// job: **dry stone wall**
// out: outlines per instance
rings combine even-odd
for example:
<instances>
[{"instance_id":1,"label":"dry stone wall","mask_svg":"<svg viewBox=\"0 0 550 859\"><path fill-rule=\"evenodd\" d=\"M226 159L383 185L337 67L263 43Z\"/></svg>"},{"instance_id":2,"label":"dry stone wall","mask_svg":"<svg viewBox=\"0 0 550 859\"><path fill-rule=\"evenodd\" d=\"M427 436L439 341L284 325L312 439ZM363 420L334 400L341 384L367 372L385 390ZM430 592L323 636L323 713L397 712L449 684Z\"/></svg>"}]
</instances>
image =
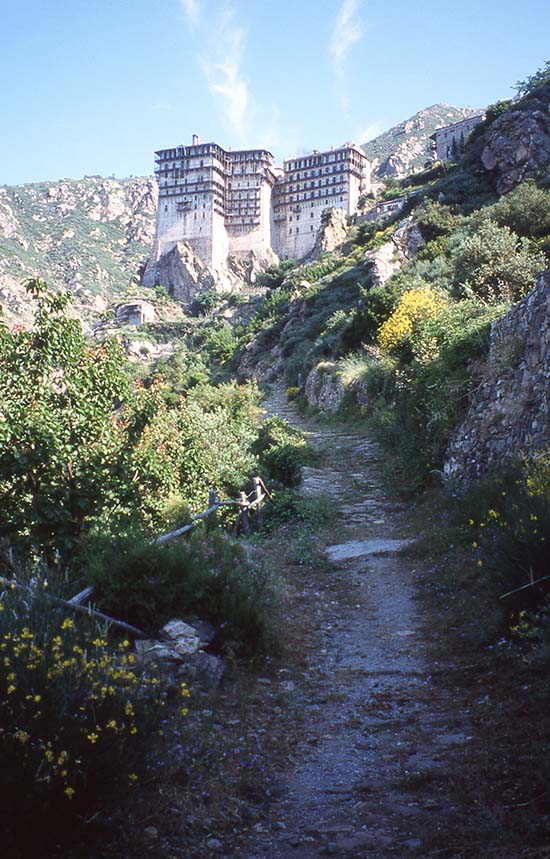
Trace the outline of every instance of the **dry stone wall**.
<instances>
[{"instance_id":1,"label":"dry stone wall","mask_svg":"<svg viewBox=\"0 0 550 859\"><path fill-rule=\"evenodd\" d=\"M444 469L447 476L465 484L493 471L507 460L525 451L533 451L550 445L550 268L540 278L537 286L528 296L492 325L490 353L486 375L473 400L465 420L451 440Z\"/></svg>"}]
</instances>

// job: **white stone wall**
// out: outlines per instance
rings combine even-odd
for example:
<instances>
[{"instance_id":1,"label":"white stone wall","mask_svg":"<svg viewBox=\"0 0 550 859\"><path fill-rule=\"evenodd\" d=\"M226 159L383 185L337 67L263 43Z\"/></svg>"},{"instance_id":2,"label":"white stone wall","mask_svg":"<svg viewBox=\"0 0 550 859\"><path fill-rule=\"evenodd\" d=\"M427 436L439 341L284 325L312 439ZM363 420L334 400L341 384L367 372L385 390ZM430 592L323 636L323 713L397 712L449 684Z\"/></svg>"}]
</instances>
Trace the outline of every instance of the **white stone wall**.
<instances>
[{"instance_id":1,"label":"white stone wall","mask_svg":"<svg viewBox=\"0 0 550 859\"><path fill-rule=\"evenodd\" d=\"M314 246L324 210L331 207L343 209L348 215L356 211L360 196L370 190L369 163L361 150L351 144L323 153L318 152L285 161L284 170L275 167L271 154L265 150L226 152L213 143L201 145L195 137L192 146L159 151L157 155L159 190L156 237L153 256L157 260L179 241L187 241L207 265L213 268L224 268L229 254L244 259L252 252L260 259L270 259L273 251L281 257L301 259L309 254Z\"/></svg>"}]
</instances>

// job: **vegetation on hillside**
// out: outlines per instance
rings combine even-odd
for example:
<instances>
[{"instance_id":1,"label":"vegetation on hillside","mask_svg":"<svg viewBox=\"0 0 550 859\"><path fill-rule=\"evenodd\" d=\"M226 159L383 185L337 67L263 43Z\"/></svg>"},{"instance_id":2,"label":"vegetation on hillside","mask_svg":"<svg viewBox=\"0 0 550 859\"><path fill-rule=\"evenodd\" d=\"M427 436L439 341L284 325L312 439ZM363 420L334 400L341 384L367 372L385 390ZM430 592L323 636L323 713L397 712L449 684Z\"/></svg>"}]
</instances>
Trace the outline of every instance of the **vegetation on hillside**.
<instances>
[{"instance_id":1,"label":"vegetation on hillside","mask_svg":"<svg viewBox=\"0 0 550 859\"><path fill-rule=\"evenodd\" d=\"M155 673L137 664L130 642L90 616L74 615L69 605L58 602L93 584L95 606L154 635L172 617L200 617L214 625L212 649L232 655L258 658L278 648L279 595L275 573L252 562L224 528L225 515L177 543L158 544L154 537L188 521L191 513L205 508L211 488L223 499L234 498L260 470L273 492L296 483L299 466L309 456L302 434L282 422L261 424L257 386L229 381L215 386L202 376L191 386L179 377L170 386L157 374L136 382L129 376L125 354L117 338L90 345L79 322L68 315L69 295L50 290L41 279L29 280L26 291L36 307L32 329L0 323L0 647L0 735L2 819L6 839L21 838L30 812L48 827L90 811L117 791L118 798L143 778L157 777L160 761L173 757L173 734L187 708L171 699Z\"/></svg>"}]
</instances>

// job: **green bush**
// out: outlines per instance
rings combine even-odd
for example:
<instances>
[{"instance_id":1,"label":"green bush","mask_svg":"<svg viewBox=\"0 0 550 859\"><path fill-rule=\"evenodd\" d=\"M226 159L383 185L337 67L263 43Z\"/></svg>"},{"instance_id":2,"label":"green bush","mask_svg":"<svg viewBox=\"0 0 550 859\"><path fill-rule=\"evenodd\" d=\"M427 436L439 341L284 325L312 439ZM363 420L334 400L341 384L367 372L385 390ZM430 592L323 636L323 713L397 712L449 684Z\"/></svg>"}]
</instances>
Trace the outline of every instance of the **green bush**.
<instances>
[{"instance_id":1,"label":"green bush","mask_svg":"<svg viewBox=\"0 0 550 859\"><path fill-rule=\"evenodd\" d=\"M252 655L274 648L276 640L273 623L276 601L276 587L268 572L253 568L248 562L243 547L220 531L194 532L186 539L174 540L161 544L149 542L139 531L131 530L115 540L98 535L89 545L86 559L90 577L96 588L99 605L107 612L149 631L155 631L165 622L175 616L196 616L209 621L216 627L215 648L229 647L235 652Z\"/></svg>"},{"instance_id":2,"label":"green bush","mask_svg":"<svg viewBox=\"0 0 550 859\"><path fill-rule=\"evenodd\" d=\"M301 478L300 470L303 465L311 464L314 458L311 450L302 431L296 427L291 426L287 421L279 417L273 417L265 421L261 427L257 439L253 445L253 450L259 458L260 470L266 482L275 481L280 484L288 487L297 485Z\"/></svg>"},{"instance_id":3,"label":"green bush","mask_svg":"<svg viewBox=\"0 0 550 859\"><path fill-rule=\"evenodd\" d=\"M212 311L220 301L221 295L213 289L209 289L198 293L191 304L190 311L192 315L206 315Z\"/></svg>"},{"instance_id":4,"label":"green bush","mask_svg":"<svg viewBox=\"0 0 550 859\"><path fill-rule=\"evenodd\" d=\"M307 530L308 537L333 519L333 506L328 498L305 496L298 491L288 488L275 491L273 498L273 503L269 506L266 521L266 529L270 532L290 523L300 530Z\"/></svg>"},{"instance_id":5,"label":"green bush","mask_svg":"<svg viewBox=\"0 0 550 859\"><path fill-rule=\"evenodd\" d=\"M547 236L550 232L550 191L538 188L534 180L528 180L503 197L495 204L484 211L482 215L487 215L499 225L508 227L520 236L529 238Z\"/></svg>"},{"instance_id":6,"label":"green bush","mask_svg":"<svg viewBox=\"0 0 550 859\"><path fill-rule=\"evenodd\" d=\"M453 494L452 519L457 533L470 549L472 567L485 582L502 611L502 624L501 633L528 647L543 645L548 659L550 643L549 613L550 601L550 580L548 576L548 542L550 538L550 452L543 449L504 464L495 474L478 481L463 492Z\"/></svg>"},{"instance_id":7,"label":"green bush","mask_svg":"<svg viewBox=\"0 0 550 859\"><path fill-rule=\"evenodd\" d=\"M257 283L269 289L274 289L281 286L283 282L292 270L297 264L295 260L289 259L269 266L257 277Z\"/></svg>"},{"instance_id":8,"label":"green bush","mask_svg":"<svg viewBox=\"0 0 550 859\"><path fill-rule=\"evenodd\" d=\"M524 238L520 238L506 226L500 226L490 219L482 222L477 229L471 230L469 234L456 233L453 254L455 292L460 296L474 294L489 302L512 301L520 299L535 285L537 276L545 266L545 260L542 254L531 251L528 241Z\"/></svg>"},{"instance_id":9,"label":"green bush","mask_svg":"<svg viewBox=\"0 0 550 859\"><path fill-rule=\"evenodd\" d=\"M415 491L430 483L441 467L450 434L462 419L467 409L470 395L476 383L476 365L488 352L490 323L505 310L505 306L488 306L474 300L449 304L434 317L420 320L407 335L400 348L400 360L388 358L373 363L367 368L366 383L372 403L369 413L383 443L392 453L393 468L403 488Z\"/></svg>"},{"instance_id":10,"label":"green bush","mask_svg":"<svg viewBox=\"0 0 550 859\"><path fill-rule=\"evenodd\" d=\"M416 212L416 218L423 237L427 242L445 236L449 236L457 227L460 222L461 218L452 212L450 207L431 200L426 200L423 205L418 208Z\"/></svg>"}]
</instances>

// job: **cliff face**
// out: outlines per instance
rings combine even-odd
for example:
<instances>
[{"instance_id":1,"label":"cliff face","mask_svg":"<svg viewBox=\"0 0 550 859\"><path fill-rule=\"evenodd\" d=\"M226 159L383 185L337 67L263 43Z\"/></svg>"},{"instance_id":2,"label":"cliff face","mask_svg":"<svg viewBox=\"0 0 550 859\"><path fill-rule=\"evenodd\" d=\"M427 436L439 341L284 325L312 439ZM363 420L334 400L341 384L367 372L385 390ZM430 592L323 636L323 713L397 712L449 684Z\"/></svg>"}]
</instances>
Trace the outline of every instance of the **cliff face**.
<instances>
[{"instance_id":1,"label":"cliff face","mask_svg":"<svg viewBox=\"0 0 550 859\"><path fill-rule=\"evenodd\" d=\"M530 95L520 101L494 121L489 129L481 155L481 160L484 167L492 175L497 192L501 194L511 190L526 179L534 177L539 169L550 167L550 83L538 88Z\"/></svg>"},{"instance_id":2,"label":"cliff face","mask_svg":"<svg viewBox=\"0 0 550 859\"><path fill-rule=\"evenodd\" d=\"M239 291L246 285L254 285L258 273L263 270L264 266L252 251L244 261L230 256L225 267L218 269L212 269L205 264L189 243L180 241L169 251L165 253L157 260L149 259L144 270L141 282L145 287L164 286L172 297L188 306L200 291L213 290L222 293L229 293Z\"/></svg>"},{"instance_id":3,"label":"cliff face","mask_svg":"<svg viewBox=\"0 0 550 859\"><path fill-rule=\"evenodd\" d=\"M550 444L550 268L542 275L536 288L525 298L492 324L490 352L487 373L472 402L466 418L449 444L445 473L460 482L469 482L495 469L505 460L523 451L536 450Z\"/></svg>"},{"instance_id":4,"label":"cliff face","mask_svg":"<svg viewBox=\"0 0 550 859\"><path fill-rule=\"evenodd\" d=\"M108 302L122 293L133 280L137 281L139 271L147 259L154 236L157 199L157 186L153 179L109 179L91 177L80 180L63 180L59 182L0 187L0 302L8 318L26 321L29 316L29 307L21 282L29 276L40 276L53 285L69 289L74 293L78 311L85 318L105 309Z\"/></svg>"},{"instance_id":5,"label":"cliff face","mask_svg":"<svg viewBox=\"0 0 550 859\"><path fill-rule=\"evenodd\" d=\"M380 179L388 176L402 177L423 166L426 161L432 158L432 149L430 135L437 129L477 114L481 111L468 108L457 108L442 104L438 104L421 110L413 116L370 141L361 146L370 159L375 159L378 163L374 171L374 176Z\"/></svg>"}]
</instances>

